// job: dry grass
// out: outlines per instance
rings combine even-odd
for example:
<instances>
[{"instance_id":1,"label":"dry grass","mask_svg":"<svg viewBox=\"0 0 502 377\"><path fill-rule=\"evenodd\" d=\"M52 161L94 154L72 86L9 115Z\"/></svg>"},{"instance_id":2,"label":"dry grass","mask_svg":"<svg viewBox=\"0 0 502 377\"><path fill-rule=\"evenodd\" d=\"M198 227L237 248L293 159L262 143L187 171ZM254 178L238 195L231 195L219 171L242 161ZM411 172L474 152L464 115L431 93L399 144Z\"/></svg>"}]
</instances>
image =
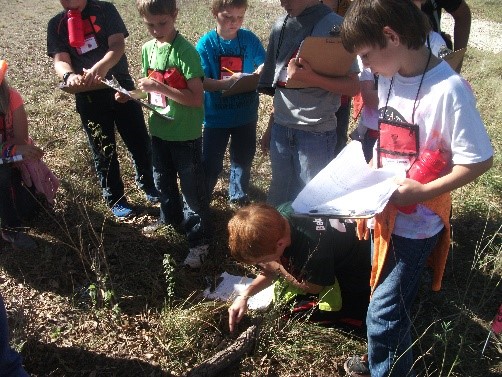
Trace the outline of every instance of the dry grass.
<instances>
[{"instance_id":1,"label":"dry grass","mask_svg":"<svg viewBox=\"0 0 502 377\"><path fill-rule=\"evenodd\" d=\"M42 212L29 226L40 247L35 253L16 253L3 243L0 252L0 288L8 307L13 345L22 352L27 370L34 376L145 376L180 375L230 342L233 338L228 334L225 304L202 302L199 293L205 286L205 277L213 278L223 271L245 273L251 271L227 258L226 223L232 212L225 199L226 178L221 180L213 201L215 240L211 246L212 258L201 271L193 272L176 266L167 277L162 264L167 253L180 263L187 252L186 240L169 227L151 237L142 236L140 229L157 215L158 209L148 205L134 183L131 162L122 146L119 153L128 196L139 213L134 219L119 223L112 218L101 199L84 134L80 128L72 97L58 90L51 60L45 56L46 23L60 8L59 2L46 2L33 12L33 2L0 0L3 18L0 22L0 57L9 60L9 80L23 95L29 115L32 136L46 151L46 161L63 181L54 212ZM495 346L488 347L485 358L479 357L488 327L502 296L500 280L502 275L500 236L502 190L500 160L497 155L495 166L489 174L455 194L453 251L449 260L442 293L432 294L424 287L415 311L416 353L422 355L416 367L423 376L493 376L502 374L501 355ZM240 329L261 318L261 336L254 353L226 372L224 376L337 376L347 355L365 351L365 340L342 331L293 322L282 322L274 311L246 319ZM500 151L502 113L500 109L501 58L472 50L468 55L464 69L478 96L480 108L496 149ZM194 44L202 33L214 27L208 11L209 1L184 0L179 2L180 12L178 28ZM127 51L133 76L139 75L139 48L149 37L136 12L133 1L115 1L128 27ZM252 1L246 24L266 42L271 23L280 11L279 5ZM268 158L257 154L253 170L252 198L264 200L270 174ZM259 133L263 131L270 109L270 98L261 98ZM174 280L174 295L170 296L166 279Z\"/></svg>"}]
</instances>

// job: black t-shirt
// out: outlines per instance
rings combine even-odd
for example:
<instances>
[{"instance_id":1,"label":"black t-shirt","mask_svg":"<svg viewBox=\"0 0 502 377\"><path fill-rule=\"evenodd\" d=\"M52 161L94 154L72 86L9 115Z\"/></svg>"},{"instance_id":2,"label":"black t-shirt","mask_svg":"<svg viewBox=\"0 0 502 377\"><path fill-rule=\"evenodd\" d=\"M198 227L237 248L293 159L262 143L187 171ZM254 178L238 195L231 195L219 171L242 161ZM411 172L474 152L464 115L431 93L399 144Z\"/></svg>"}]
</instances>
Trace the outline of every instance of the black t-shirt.
<instances>
[{"instance_id":1,"label":"black t-shirt","mask_svg":"<svg viewBox=\"0 0 502 377\"><path fill-rule=\"evenodd\" d=\"M54 57L56 53L65 52L70 54L71 61L73 68L77 73L81 73L84 68L89 69L105 55L109 51L108 39L111 35L121 33L126 37L129 35L125 25L120 15L114 5L108 2L92 0L88 0L87 4L82 13L82 19L84 23L85 37L94 37L97 47L85 53L79 54L77 49L70 46L68 38L67 15L66 11L61 12L49 21L47 31L47 56ZM123 87L129 90L133 88L134 86L128 70L128 61L124 53L118 63L110 69L107 75L107 79L111 79L112 75L116 77Z\"/></svg>"},{"instance_id":2,"label":"black t-shirt","mask_svg":"<svg viewBox=\"0 0 502 377\"><path fill-rule=\"evenodd\" d=\"M346 232L342 232L332 227L327 217L296 216L289 202L276 208L289 221L291 232L291 246L285 249L281 262L288 271L299 280L304 280L322 286L329 286L335 283L335 278L337 278L341 287L342 294L350 292L369 293L369 279L371 267L370 245L369 241L361 241L357 239L354 223L345 223Z\"/></svg>"}]
</instances>

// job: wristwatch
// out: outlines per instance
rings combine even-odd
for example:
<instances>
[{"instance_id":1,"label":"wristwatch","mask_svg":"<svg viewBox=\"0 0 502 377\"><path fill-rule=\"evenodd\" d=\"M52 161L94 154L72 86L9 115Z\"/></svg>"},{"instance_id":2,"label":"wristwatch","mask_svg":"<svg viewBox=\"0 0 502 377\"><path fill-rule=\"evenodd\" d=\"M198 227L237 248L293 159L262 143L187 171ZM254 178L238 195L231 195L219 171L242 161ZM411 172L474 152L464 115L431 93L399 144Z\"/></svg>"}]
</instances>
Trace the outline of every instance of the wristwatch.
<instances>
[{"instance_id":1,"label":"wristwatch","mask_svg":"<svg viewBox=\"0 0 502 377\"><path fill-rule=\"evenodd\" d=\"M65 73L64 73L63 78L63 82L66 86L67 82L67 81L72 73L73 74L75 73L70 71Z\"/></svg>"}]
</instances>

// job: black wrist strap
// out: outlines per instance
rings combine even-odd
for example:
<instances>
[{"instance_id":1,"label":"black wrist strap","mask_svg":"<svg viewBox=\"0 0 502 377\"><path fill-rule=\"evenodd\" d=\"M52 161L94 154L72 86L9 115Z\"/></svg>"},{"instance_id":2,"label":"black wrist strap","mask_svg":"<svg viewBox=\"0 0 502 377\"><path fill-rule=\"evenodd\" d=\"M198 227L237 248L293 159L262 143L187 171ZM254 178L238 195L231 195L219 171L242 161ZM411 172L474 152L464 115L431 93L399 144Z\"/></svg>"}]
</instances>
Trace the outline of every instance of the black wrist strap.
<instances>
[{"instance_id":1,"label":"black wrist strap","mask_svg":"<svg viewBox=\"0 0 502 377\"><path fill-rule=\"evenodd\" d=\"M65 73L64 73L63 78L63 82L66 86L67 82L67 81L71 74L75 73L70 71Z\"/></svg>"}]
</instances>

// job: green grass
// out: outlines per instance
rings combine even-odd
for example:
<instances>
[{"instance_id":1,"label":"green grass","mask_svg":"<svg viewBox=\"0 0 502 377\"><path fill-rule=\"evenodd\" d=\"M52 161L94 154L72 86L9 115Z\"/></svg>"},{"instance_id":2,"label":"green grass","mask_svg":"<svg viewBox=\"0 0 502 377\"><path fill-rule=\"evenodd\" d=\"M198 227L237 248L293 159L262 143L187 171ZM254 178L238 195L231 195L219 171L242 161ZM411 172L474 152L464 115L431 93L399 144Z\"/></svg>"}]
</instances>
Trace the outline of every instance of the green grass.
<instances>
[{"instance_id":1,"label":"green grass","mask_svg":"<svg viewBox=\"0 0 502 377\"><path fill-rule=\"evenodd\" d=\"M57 81L50 59L45 56L45 31L47 20L61 8L59 2L47 2L33 18L27 11L33 2L0 0L0 8L10 11L0 24L0 57L9 60L9 80L23 95L29 115L31 135L46 151L45 159L62 180L54 212L43 213L30 224L40 249L30 253L15 253L2 243L0 255L0 288L8 304L13 345L22 352L27 369L34 376L132 375L159 376L171 372L179 375L232 342L227 326L226 304L202 302L199 294L205 287L205 277L213 278L225 270L231 273L248 273L254 271L231 260L227 254L226 223L232 212L225 200L226 177L219 183L213 200L215 239L211 247L214 257L198 272L192 272L175 265L166 273L163 263L169 254L176 263L182 261L188 249L184 237L169 227L149 238L141 234L141 227L156 217L158 210L149 206L134 183L131 161L121 143L119 149L122 170L129 197L140 213L134 220L118 223L112 218L102 200L91 164L91 158L72 97L56 89ZM424 283L414 311L415 354L420 356L417 366L421 376L493 376L502 374L501 341L492 340L482 359L480 352L490 324L502 297L501 202L502 174L500 157L502 112L501 108L502 60L500 56L469 48L462 71L476 92L479 107L496 151L494 167L478 180L454 193L453 230L453 250L449 258L441 292L433 294ZM302 323L280 321L276 311L266 313L254 313L239 325L241 331L252 323L260 323L260 336L253 353L226 372L226 376L337 376L347 355L365 352L365 341L355 335ZM193 44L205 32L214 27L208 1L183 0L179 2L178 28ZM116 4L128 27L127 51L133 76L139 78L141 45L150 38L136 11L133 1L117 0ZM252 1L244 25L255 31L265 45L272 22L281 11L278 0L272 4ZM258 153L253 168L252 196L256 200L264 200L270 176L269 158ZM468 0L474 16L501 21L498 1ZM259 135L264 131L271 105L270 98L261 97ZM174 292L169 291L168 282L174 283Z\"/></svg>"}]
</instances>

